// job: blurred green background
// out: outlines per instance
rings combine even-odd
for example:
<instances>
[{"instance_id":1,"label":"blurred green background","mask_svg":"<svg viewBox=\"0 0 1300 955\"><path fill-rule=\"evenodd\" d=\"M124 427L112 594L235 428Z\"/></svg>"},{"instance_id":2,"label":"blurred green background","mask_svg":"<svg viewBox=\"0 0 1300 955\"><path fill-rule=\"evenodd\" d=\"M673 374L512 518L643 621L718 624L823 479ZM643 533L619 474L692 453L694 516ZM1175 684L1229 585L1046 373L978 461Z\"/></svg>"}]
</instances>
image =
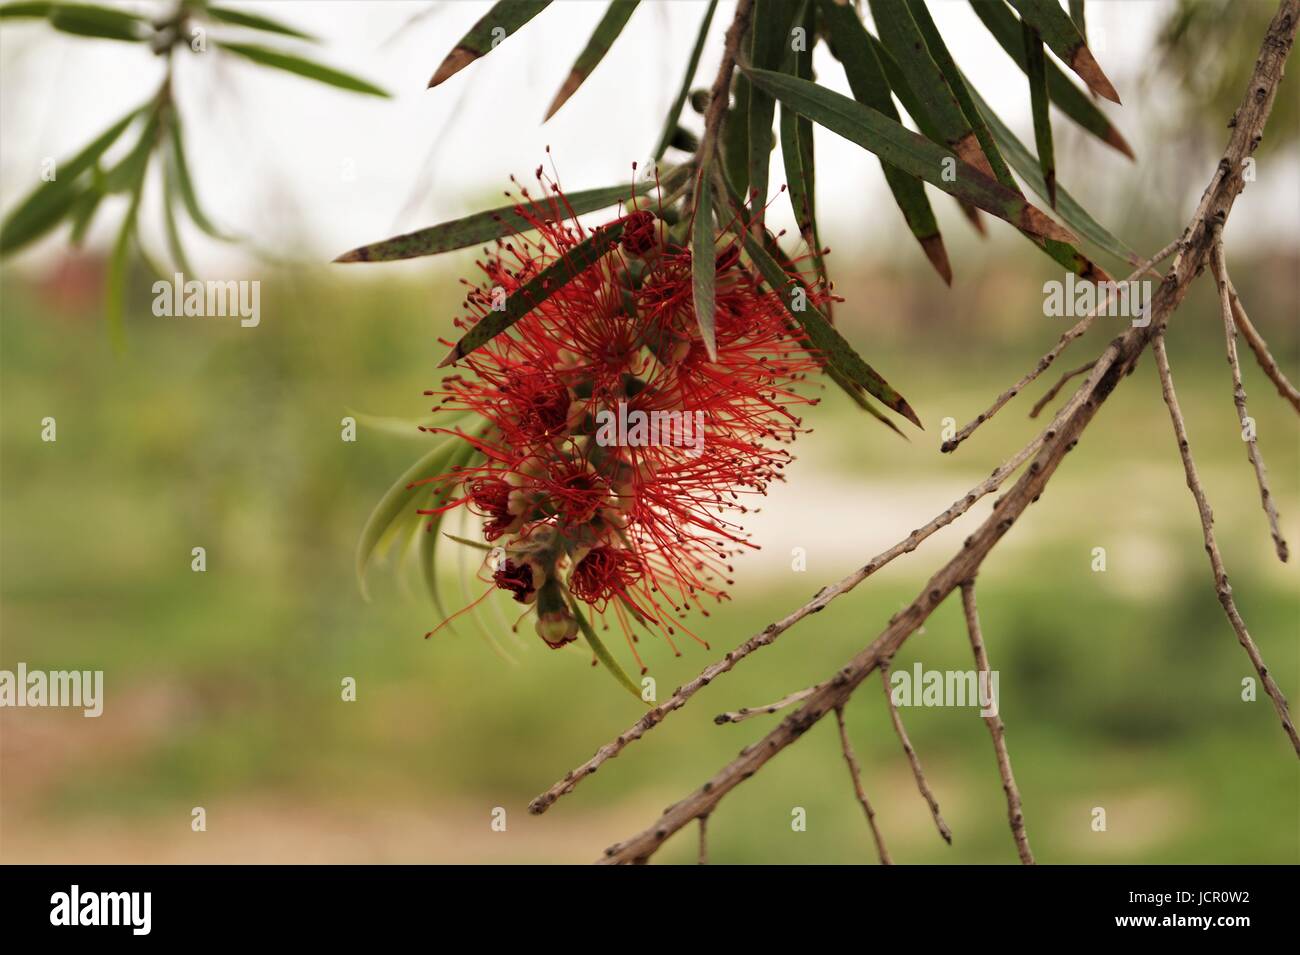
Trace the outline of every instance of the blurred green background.
<instances>
[{"instance_id":1,"label":"blurred green background","mask_svg":"<svg viewBox=\"0 0 1300 955\"><path fill-rule=\"evenodd\" d=\"M476 617L502 653L472 624L422 640L437 618L414 576L376 567L365 603L353 577L353 547L370 508L428 440L362 424L355 444L339 440L345 414L419 418L474 256L464 252L407 266L262 268L261 323L250 330L230 320L154 318L145 267L132 273L127 352L114 355L103 326L103 251L5 265L0 279L0 669L103 669L107 702L99 720L66 710L0 709L0 862L584 862L643 827L774 725L777 715L719 727L715 713L765 703L825 678L874 637L989 511L991 499L716 682L540 818L527 815L527 801L636 720L641 709L577 648L556 653L500 624L515 606L505 598ZM980 610L1032 846L1041 862L1300 862L1300 769L1266 697L1243 703L1240 684L1254 673L1220 610L1153 365L1146 355L980 574ZM963 425L1037 361L1067 324L1042 317L1042 282L1059 276L1031 246L994 223L992 241L977 241L952 204L936 201L957 276L949 291L924 266L891 205L826 229L844 334L915 406L927 429L901 441L830 390L795 449L799 459L749 523L763 549L738 561L733 599L700 624L711 650L683 641L680 659L655 640L640 644L661 696L947 507L1035 433L1026 412L1056 378L1051 372L951 456L937 452L945 417ZM1058 123L1061 181L1134 248L1154 251L1177 233L1210 174L1224 138L1221 88L1237 88L1270 11L1262 4L1179 3L1142 14L1165 24L1160 57L1115 59L1128 104L1121 116L1143 162L1131 166ZM1239 431L1212 285L1198 281L1170 328L1170 357L1239 607L1283 690L1300 706L1300 596L1296 563L1277 563ZM955 839L950 848L936 835L873 679L846 711L867 789L896 862L1016 862L990 739L975 709L907 708L902 713ZM860 862L876 857L829 720L724 799L709 823L712 862ZM1292 381L1300 379L1300 262L1293 217L1262 214L1296 205L1295 109L1281 113L1261 151L1259 184L1246 191L1229 226L1229 263L1248 310ZM1294 417L1240 344L1247 390L1287 537L1300 548L1300 444ZM895 668L972 668L958 601L948 601L898 655ZM1059 361L1069 369L1096 355L1121 324L1104 318ZM446 559L443 584L455 607L481 592ZM656 860L693 862L695 834L682 832ZM852 174L880 189L876 159L852 152ZM464 199L464 212L496 203L496 181ZM861 198L822 190L823 209L857 209ZM1232 34L1232 47L1203 35L1209 21ZM191 572L192 547L207 548L207 572ZM58 442L40 441L44 417L57 418ZM191 832L192 808L206 809L207 832ZM806 549L807 571L791 570L791 548ZM807 810L807 831L791 831L793 808ZM1093 548L1106 548L1107 571L1092 572ZM1092 831L1093 808L1106 809L1107 832ZM357 701L340 699L345 677L357 680ZM492 831L494 808L506 809L507 830ZM645 144L614 143L620 162ZM318 260L305 224L301 257ZM9 209L27 183L4 188Z\"/></svg>"},{"instance_id":2,"label":"blurred green background","mask_svg":"<svg viewBox=\"0 0 1300 955\"><path fill-rule=\"evenodd\" d=\"M639 708L579 651L555 652L503 630L494 611L480 617L516 663L495 654L472 626L423 641L435 618L416 582L378 570L367 605L352 576L353 543L372 503L424 444L362 425L356 444L340 441L340 418L352 411L419 416L463 256L411 274L315 269L265 273L260 328L218 320L152 318L146 273L136 274L128 353L115 357L104 340L96 259L65 260L45 279L4 275L1 667L104 669L107 701L101 719L51 709L2 712L3 855L6 861L588 861L696 786L777 718L715 727L714 713L763 703L823 678L872 638L987 511L989 503L741 665L539 819L525 813L526 801L636 719ZM1242 703L1239 683L1252 672L1217 605L1154 370L1147 359L1110 401L1042 498L985 565L979 603L1032 841L1043 862L1297 862L1297 766L1267 700ZM1031 390L951 457L936 452L942 417L965 421L1027 367L1061 330L1038 313L1039 261L966 248L955 290L890 263L841 278L841 322L866 355L912 399L928 429L903 442L828 392L789 476L754 524L764 552L740 560L733 600L702 626L713 647L641 645L663 693L956 499L1031 434ZM1199 282L1171 331L1171 358L1241 609L1285 691L1300 697L1296 571L1275 561L1236 423L1211 286ZM888 723L878 682L856 696L848 715L869 791L897 861L1015 861L989 738L974 710L912 708L903 714L956 840L950 849L937 838ZM710 824L714 860L857 862L875 858L830 724L822 724L724 802ZM1251 406L1289 536L1300 541L1300 455L1293 418L1245 355ZM1236 283L1288 371L1297 372L1295 258L1238 263ZM958 605L950 601L905 648L895 666L971 667ZM1061 359L1070 368L1115 333L1108 319ZM695 839L682 836L662 859L690 860ZM790 570L790 547L806 547L808 571ZM190 832L192 807L207 809L208 832ZM58 442L40 441L40 420L57 418ZM207 572L190 571L193 546L207 547ZM808 810L807 832L791 831L792 807ZM358 701L341 701L340 680L355 677ZM1090 571L1095 546L1107 548L1107 572ZM1108 832L1090 830L1095 806L1107 809ZM507 832L489 829L496 806L507 809Z\"/></svg>"}]
</instances>

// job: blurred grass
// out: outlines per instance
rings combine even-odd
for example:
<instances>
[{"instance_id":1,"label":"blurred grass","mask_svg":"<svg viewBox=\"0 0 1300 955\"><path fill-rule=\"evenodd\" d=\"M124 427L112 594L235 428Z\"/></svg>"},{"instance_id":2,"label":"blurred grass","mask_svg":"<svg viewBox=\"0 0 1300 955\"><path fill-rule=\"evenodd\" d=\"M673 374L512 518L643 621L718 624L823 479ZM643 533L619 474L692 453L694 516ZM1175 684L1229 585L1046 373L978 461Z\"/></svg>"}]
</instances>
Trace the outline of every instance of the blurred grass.
<instances>
[{"instance_id":1,"label":"blurred grass","mask_svg":"<svg viewBox=\"0 0 1300 955\"><path fill-rule=\"evenodd\" d=\"M526 801L635 720L639 709L578 651L550 653L525 629L518 641L482 615L518 664L497 657L470 626L422 641L435 618L418 586L378 569L366 605L351 574L354 541L373 502L424 445L362 427L356 444L340 441L340 418L355 411L418 418L459 294L452 276L465 258L430 269L281 271L263 275L261 327L244 330L230 320L154 319L139 275L126 355L110 353L94 293L70 305L53 284L10 269L3 277L0 593L0 667L104 669L107 699L102 719L55 711L0 712L0 854L8 860L134 859L587 860L703 781L776 718L716 728L714 713L768 701L824 677L872 638L988 510L946 531L743 664L539 819L526 816ZM1300 862L1300 772L1266 698L1242 704L1239 686L1252 672L1218 607L1153 369L1147 359L1109 402L1036 506L984 568L979 603L1032 842L1042 862ZM1062 330L1041 317L1038 270L991 258L947 294L930 279L902 271L840 277L845 331L920 411L928 430L903 443L828 392L786 485L775 489L756 525L769 549L739 561L734 599L699 624L712 650L684 641L682 658L643 640L660 695L942 509L1033 433L1025 412L1053 377L1020 398L952 457L937 453L942 418L964 423L1026 369ZM1237 428L1210 289L1198 286L1171 331L1170 355L1241 610L1284 690L1300 701L1300 607L1294 566L1277 566ZM1014 862L989 736L975 712L912 708L903 714L956 840L949 849L935 835L872 681L849 708L851 728L890 848L899 862ZM820 726L724 801L709 826L714 861L857 863L874 859L832 727ZM1300 542L1300 456L1295 423L1242 349L1252 410L1289 537ZM1297 371L1296 289L1294 260L1244 263L1233 275L1293 381ZM972 664L957 605L942 606L894 665L968 669ZM1061 360L1073 368L1119 328L1110 319ZM681 836L663 854L664 862L693 860L694 836ZM208 809L209 832L190 833L190 807ZM790 571L790 545L808 549L809 572ZM190 572L190 548L207 547L207 573ZM1107 546L1108 572L1091 573L1092 547ZM40 420L58 419L58 443L40 442ZM340 702L340 680L357 679L358 702ZM1108 832L1091 832L1093 806L1107 809ZM807 832L790 830L792 807L807 808ZM495 806L507 808L508 832L488 828Z\"/></svg>"}]
</instances>

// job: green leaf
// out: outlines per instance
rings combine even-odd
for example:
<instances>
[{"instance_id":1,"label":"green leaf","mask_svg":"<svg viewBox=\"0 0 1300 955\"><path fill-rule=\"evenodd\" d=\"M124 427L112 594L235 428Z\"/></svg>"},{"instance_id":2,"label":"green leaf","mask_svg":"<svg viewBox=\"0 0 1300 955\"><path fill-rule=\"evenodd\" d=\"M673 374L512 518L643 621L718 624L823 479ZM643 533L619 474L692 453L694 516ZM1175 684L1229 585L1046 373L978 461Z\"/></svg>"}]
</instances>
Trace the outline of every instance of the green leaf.
<instances>
[{"instance_id":1,"label":"green leaf","mask_svg":"<svg viewBox=\"0 0 1300 955\"><path fill-rule=\"evenodd\" d=\"M816 219L815 156L815 142L812 122L782 104L778 122L792 210L805 242L811 251L815 269L823 284L829 288L830 282ZM784 71L808 80L813 80L812 60L813 49L795 50L792 43ZM806 37L815 37L817 33L816 0L804 0L800 20ZM828 302L828 319L833 320Z\"/></svg>"},{"instance_id":2,"label":"green leaf","mask_svg":"<svg viewBox=\"0 0 1300 955\"><path fill-rule=\"evenodd\" d=\"M504 310L492 312L476 323L455 345L437 367L445 367L464 357L507 329L538 306L575 277L594 265L612 249L622 235L624 225L620 220L597 229L507 298Z\"/></svg>"},{"instance_id":3,"label":"green leaf","mask_svg":"<svg viewBox=\"0 0 1300 955\"><path fill-rule=\"evenodd\" d=\"M945 78L970 126L974 132L996 180L1005 187L1023 195L999 149L998 144L973 99L973 92L951 55L922 0L909 0L909 7L930 53ZM1081 276L1091 280L1108 279L1106 272L1068 243L1023 233L1052 259ZM879 42L867 34L868 44L877 55L905 104L912 95L906 79ZM983 234L982 225L974 208L964 204L963 209Z\"/></svg>"},{"instance_id":4,"label":"green leaf","mask_svg":"<svg viewBox=\"0 0 1300 955\"><path fill-rule=\"evenodd\" d=\"M1118 104L1121 99L1092 54L1079 30L1059 4L1059 0L1008 0L1020 14L1022 21L1034 29L1048 47L1082 79L1089 88L1099 95Z\"/></svg>"},{"instance_id":5,"label":"green leaf","mask_svg":"<svg viewBox=\"0 0 1300 955\"><path fill-rule=\"evenodd\" d=\"M397 523L400 516L413 513L418 500L425 492L423 485L413 487L414 482L444 473L451 458L465 443L460 439L452 438L433 448L408 468L381 498L366 521L358 541L355 562L355 568L360 589L364 598L369 599L365 575L367 567L382 538Z\"/></svg>"},{"instance_id":6,"label":"green leaf","mask_svg":"<svg viewBox=\"0 0 1300 955\"><path fill-rule=\"evenodd\" d=\"M335 263L391 261L438 254L487 242L506 236L532 231L537 226L518 211L520 203L483 212L359 247L336 257ZM641 182L566 194L563 203L548 197L548 202L533 199L527 210L532 218L546 222L594 211L614 205L621 201L645 195L655 189L655 183L648 179ZM686 167L676 167L661 179L660 185L666 188L686 171Z\"/></svg>"},{"instance_id":7,"label":"green leaf","mask_svg":"<svg viewBox=\"0 0 1300 955\"><path fill-rule=\"evenodd\" d=\"M762 223L766 206L773 139L773 124L775 112L775 99L763 88L751 88L748 105L748 192L752 199L750 210L750 221ZM779 70L783 61L785 45L790 40L790 28L798 6L790 0L754 0L753 20L750 29L750 63L756 69Z\"/></svg>"},{"instance_id":8,"label":"green leaf","mask_svg":"<svg viewBox=\"0 0 1300 955\"><path fill-rule=\"evenodd\" d=\"M428 515L429 519L419 538L418 557L422 579L436 611L445 621L449 615L443 603L438 585L436 558L439 530L446 516L444 512L439 514ZM480 453L472 442L461 440L458 448L454 449L442 470L448 472L467 465ZM428 509L435 509L444 505L450 497L454 487L433 488L429 496L427 505Z\"/></svg>"},{"instance_id":9,"label":"green leaf","mask_svg":"<svg viewBox=\"0 0 1300 955\"><path fill-rule=\"evenodd\" d=\"M315 42L317 38L280 22L260 15L218 6L209 6L205 8L207 14L214 19L227 24Z\"/></svg>"},{"instance_id":10,"label":"green leaf","mask_svg":"<svg viewBox=\"0 0 1300 955\"><path fill-rule=\"evenodd\" d=\"M870 0L871 10L879 31L879 41L891 55L907 79L921 109L925 111L941 138L938 142L947 146L959 157L992 179L993 171L943 72L935 61L905 0Z\"/></svg>"},{"instance_id":11,"label":"green leaf","mask_svg":"<svg viewBox=\"0 0 1300 955\"><path fill-rule=\"evenodd\" d=\"M126 279L131 243L134 238L150 151L137 148L129 158L136 161L129 167L135 177L130 189L130 202L110 257L106 287L106 325L113 348L119 353L125 348L125 315ZM152 141L157 130L157 118L153 116L142 137L141 142Z\"/></svg>"},{"instance_id":12,"label":"green leaf","mask_svg":"<svg viewBox=\"0 0 1300 955\"><path fill-rule=\"evenodd\" d=\"M618 682L640 701L641 699L641 689L629 676L612 655L587 619L578 603L569 595L569 605L578 625L596 657Z\"/></svg>"},{"instance_id":13,"label":"green leaf","mask_svg":"<svg viewBox=\"0 0 1300 955\"><path fill-rule=\"evenodd\" d=\"M911 175L924 179L939 188L1031 233L1070 242L1074 236L1016 193L962 161L952 152L909 130L880 112L818 85L800 79L758 70L746 70L752 81L767 88L779 99L809 118L877 155ZM945 175L944 170L951 170L954 176Z\"/></svg>"},{"instance_id":14,"label":"green leaf","mask_svg":"<svg viewBox=\"0 0 1300 955\"><path fill-rule=\"evenodd\" d=\"M822 0L822 15L829 30L832 54L841 62L855 99L897 122L900 118L892 99L888 82L872 45L872 40L853 8L827 0ZM912 233L933 266L947 284L952 285L952 271L937 221L921 180L907 174L881 159L882 170L895 201Z\"/></svg>"},{"instance_id":15,"label":"green leaf","mask_svg":"<svg viewBox=\"0 0 1300 955\"><path fill-rule=\"evenodd\" d=\"M181 200L176 187L176 172L174 155L169 152L163 156L162 169L163 196L162 201L164 223L168 246L175 264L185 275L192 278L196 275L185 253L178 226L175 210L176 203Z\"/></svg>"},{"instance_id":16,"label":"green leaf","mask_svg":"<svg viewBox=\"0 0 1300 955\"><path fill-rule=\"evenodd\" d=\"M543 121L549 120L577 90L600 62L621 32L638 4L639 0L611 0L604 17L600 21L548 109Z\"/></svg>"},{"instance_id":17,"label":"green leaf","mask_svg":"<svg viewBox=\"0 0 1300 955\"><path fill-rule=\"evenodd\" d=\"M907 418L919 427L923 426L906 400L860 356L818 309L804 295L803 308L796 307L794 292L798 290L806 291L798 279L790 275L753 235L737 215L732 221L732 228L743 243L746 253L766 282L779 296L787 311L804 332L810 345L831 368L851 384L862 387L888 407Z\"/></svg>"},{"instance_id":18,"label":"green leaf","mask_svg":"<svg viewBox=\"0 0 1300 955\"><path fill-rule=\"evenodd\" d=\"M0 19L37 18L43 19L47 17L54 5L49 2L39 2L39 0L32 0L32 2L17 2L0 5Z\"/></svg>"},{"instance_id":19,"label":"green leaf","mask_svg":"<svg viewBox=\"0 0 1300 955\"><path fill-rule=\"evenodd\" d=\"M711 361L717 361L717 352L715 328L715 280L716 276L715 239L711 193L706 160L696 192L691 245L693 303L697 325Z\"/></svg>"},{"instance_id":20,"label":"green leaf","mask_svg":"<svg viewBox=\"0 0 1300 955\"><path fill-rule=\"evenodd\" d=\"M751 86L743 71L736 70L733 82L733 100L723 121L723 129L720 137L724 172L731 187L742 196L747 196L749 188L749 108Z\"/></svg>"},{"instance_id":21,"label":"green leaf","mask_svg":"<svg viewBox=\"0 0 1300 955\"><path fill-rule=\"evenodd\" d=\"M48 16L51 26L60 31L80 36L129 42L138 42L146 38L147 24L143 17L122 10L83 4L60 4L51 5Z\"/></svg>"},{"instance_id":22,"label":"green leaf","mask_svg":"<svg viewBox=\"0 0 1300 955\"><path fill-rule=\"evenodd\" d=\"M1054 62L1047 61L1047 80L1049 97L1067 117L1095 136L1131 159L1135 158L1133 150L1118 130L1087 95L1076 86ZM1024 71L1028 67L1021 29L1014 14L1001 2L990 3L985 0L970 0L974 11L1003 49Z\"/></svg>"},{"instance_id":23,"label":"green leaf","mask_svg":"<svg viewBox=\"0 0 1300 955\"><path fill-rule=\"evenodd\" d=\"M252 44L224 41L219 44L221 48L263 66L281 70L348 91L381 97L390 97L386 91L360 78L287 53Z\"/></svg>"},{"instance_id":24,"label":"green leaf","mask_svg":"<svg viewBox=\"0 0 1300 955\"><path fill-rule=\"evenodd\" d=\"M1055 160L1048 99L1046 73L1046 57L1039 33L1027 24L1023 24L1023 40L1026 52L1026 69L1029 85L1036 146L1044 182L1047 188L1049 204L1055 209L1056 202Z\"/></svg>"},{"instance_id":25,"label":"green leaf","mask_svg":"<svg viewBox=\"0 0 1300 955\"><path fill-rule=\"evenodd\" d=\"M1068 6L1070 17L1077 29L1080 35L1086 42L1087 36L1085 6L1084 0L1069 0Z\"/></svg>"},{"instance_id":26,"label":"green leaf","mask_svg":"<svg viewBox=\"0 0 1300 955\"><path fill-rule=\"evenodd\" d=\"M549 5L550 0L499 0L471 29L443 60L428 83L429 88L437 86L472 62L494 49L506 37L510 36Z\"/></svg>"},{"instance_id":27,"label":"green leaf","mask_svg":"<svg viewBox=\"0 0 1300 955\"><path fill-rule=\"evenodd\" d=\"M231 241L231 238L222 232L213 224L204 211L199 201L190 172L186 156L182 129L179 115L174 110L169 117L170 155L174 177L174 183L190 219L205 233L214 238L224 241Z\"/></svg>"},{"instance_id":28,"label":"green leaf","mask_svg":"<svg viewBox=\"0 0 1300 955\"><path fill-rule=\"evenodd\" d=\"M972 88L971 93L992 134L1009 163L1034 192L1047 199L1047 190L1038 161L1033 155L978 94ZM1132 249L1110 232L1095 219L1062 187L1058 187L1056 211L1080 236L1108 252L1136 265L1141 259Z\"/></svg>"},{"instance_id":29,"label":"green leaf","mask_svg":"<svg viewBox=\"0 0 1300 955\"><path fill-rule=\"evenodd\" d=\"M120 119L68 161L55 167L56 180L42 183L9 214L0 228L0 256L7 255L41 237L56 226L71 210L79 195L75 181L82 173L91 168L100 157L121 135L142 110L138 107Z\"/></svg>"},{"instance_id":30,"label":"green leaf","mask_svg":"<svg viewBox=\"0 0 1300 955\"><path fill-rule=\"evenodd\" d=\"M96 181L78 196L69 214L69 218L72 224L69 240L73 247L80 247L97 210L104 196L100 183ZM97 175L96 179L103 178Z\"/></svg>"},{"instance_id":31,"label":"green leaf","mask_svg":"<svg viewBox=\"0 0 1300 955\"><path fill-rule=\"evenodd\" d=\"M717 4L717 0L709 0L683 79L682 84L673 105L668 114L654 156L656 162L661 160L675 137L679 119L690 89L702 52Z\"/></svg>"}]
</instances>

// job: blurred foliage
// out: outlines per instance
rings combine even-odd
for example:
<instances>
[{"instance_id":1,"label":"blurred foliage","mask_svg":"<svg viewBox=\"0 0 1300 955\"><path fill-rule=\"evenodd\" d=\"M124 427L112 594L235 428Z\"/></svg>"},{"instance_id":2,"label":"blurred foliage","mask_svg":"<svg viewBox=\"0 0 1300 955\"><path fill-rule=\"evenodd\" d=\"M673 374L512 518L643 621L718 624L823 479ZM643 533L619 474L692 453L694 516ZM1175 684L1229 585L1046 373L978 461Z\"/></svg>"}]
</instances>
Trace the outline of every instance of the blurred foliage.
<instances>
[{"instance_id":1,"label":"blurred foliage","mask_svg":"<svg viewBox=\"0 0 1300 955\"><path fill-rule=\"evenodd\" d=\"M1169 73L1178 85L1182 100L1170 113L1198 123L1208 133L1218 135L1242 101L1244 83L1250 76L1259 52L1259 43L1276 11L1276 4L1262 0L1176 0L1156 37L1161 70ZM1272 150L1295 142L1300 136L1300 101L1292 79L1284 81L1275 102L1261 150Z\"/></svg>"}]
</instances>

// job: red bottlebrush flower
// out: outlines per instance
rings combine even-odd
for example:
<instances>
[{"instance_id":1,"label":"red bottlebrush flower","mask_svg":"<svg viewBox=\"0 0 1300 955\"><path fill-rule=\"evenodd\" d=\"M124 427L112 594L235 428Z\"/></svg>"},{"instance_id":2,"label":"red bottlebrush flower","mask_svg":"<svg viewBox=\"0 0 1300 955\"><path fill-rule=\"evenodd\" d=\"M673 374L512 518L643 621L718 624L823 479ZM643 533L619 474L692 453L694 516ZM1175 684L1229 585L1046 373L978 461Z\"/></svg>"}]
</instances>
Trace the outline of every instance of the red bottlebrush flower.
<instances>
[{"instance_id":1,"label":"red bottlebrush flower","mask_svg":"<svg viewBox=\"0 0 1300 955\"><path fill-rule=\"evenodd\" d=\"M626 632L632 620L650 624L671 640L679 618L705 598L724 599L732 557L751 545L738 522L744 495L761 495L792 458L786 447L803 428L793 409L816 402L797 393L799 382L820 365L779 298L742 265L736 244L720 238L715 293L716 360L710 359L697 330L693 301L691 256L658 216L643 208L624 216L621 244L561 286L511 327L461 359L468 373L449 376L435 392L444 410L475 415L486 427L473 442L485 460L433 480L461 492L446 508L463 504L484 519L483 538L504 548L507 559L492 576L494 585L538 606L538 632L551 647L565 645L577 636L569 598L601 614L612 613ZM539 175L546 198L525 197L515 211L532 225L537 237L502 239L479 265L486 279L465 297L466 317L455 322L462 332L500 309L502 302L589 235L569 213L559 189ZM808 289L811 304L824 302L827 292Z\"/></svg>"},{"instance_id":2,"label":"red bottlebrush flower","mask_svg":"<svg viewBox=\"0 0 1300 955\"><path fill-rule=\"evenodd\" d=\"M576 564L569 579L569 591L577 598L603 613L609 601L614 597L628 594L645 573L640 559L629 551L604 545L593 549Z\"/></svg>"}]
</instances>

